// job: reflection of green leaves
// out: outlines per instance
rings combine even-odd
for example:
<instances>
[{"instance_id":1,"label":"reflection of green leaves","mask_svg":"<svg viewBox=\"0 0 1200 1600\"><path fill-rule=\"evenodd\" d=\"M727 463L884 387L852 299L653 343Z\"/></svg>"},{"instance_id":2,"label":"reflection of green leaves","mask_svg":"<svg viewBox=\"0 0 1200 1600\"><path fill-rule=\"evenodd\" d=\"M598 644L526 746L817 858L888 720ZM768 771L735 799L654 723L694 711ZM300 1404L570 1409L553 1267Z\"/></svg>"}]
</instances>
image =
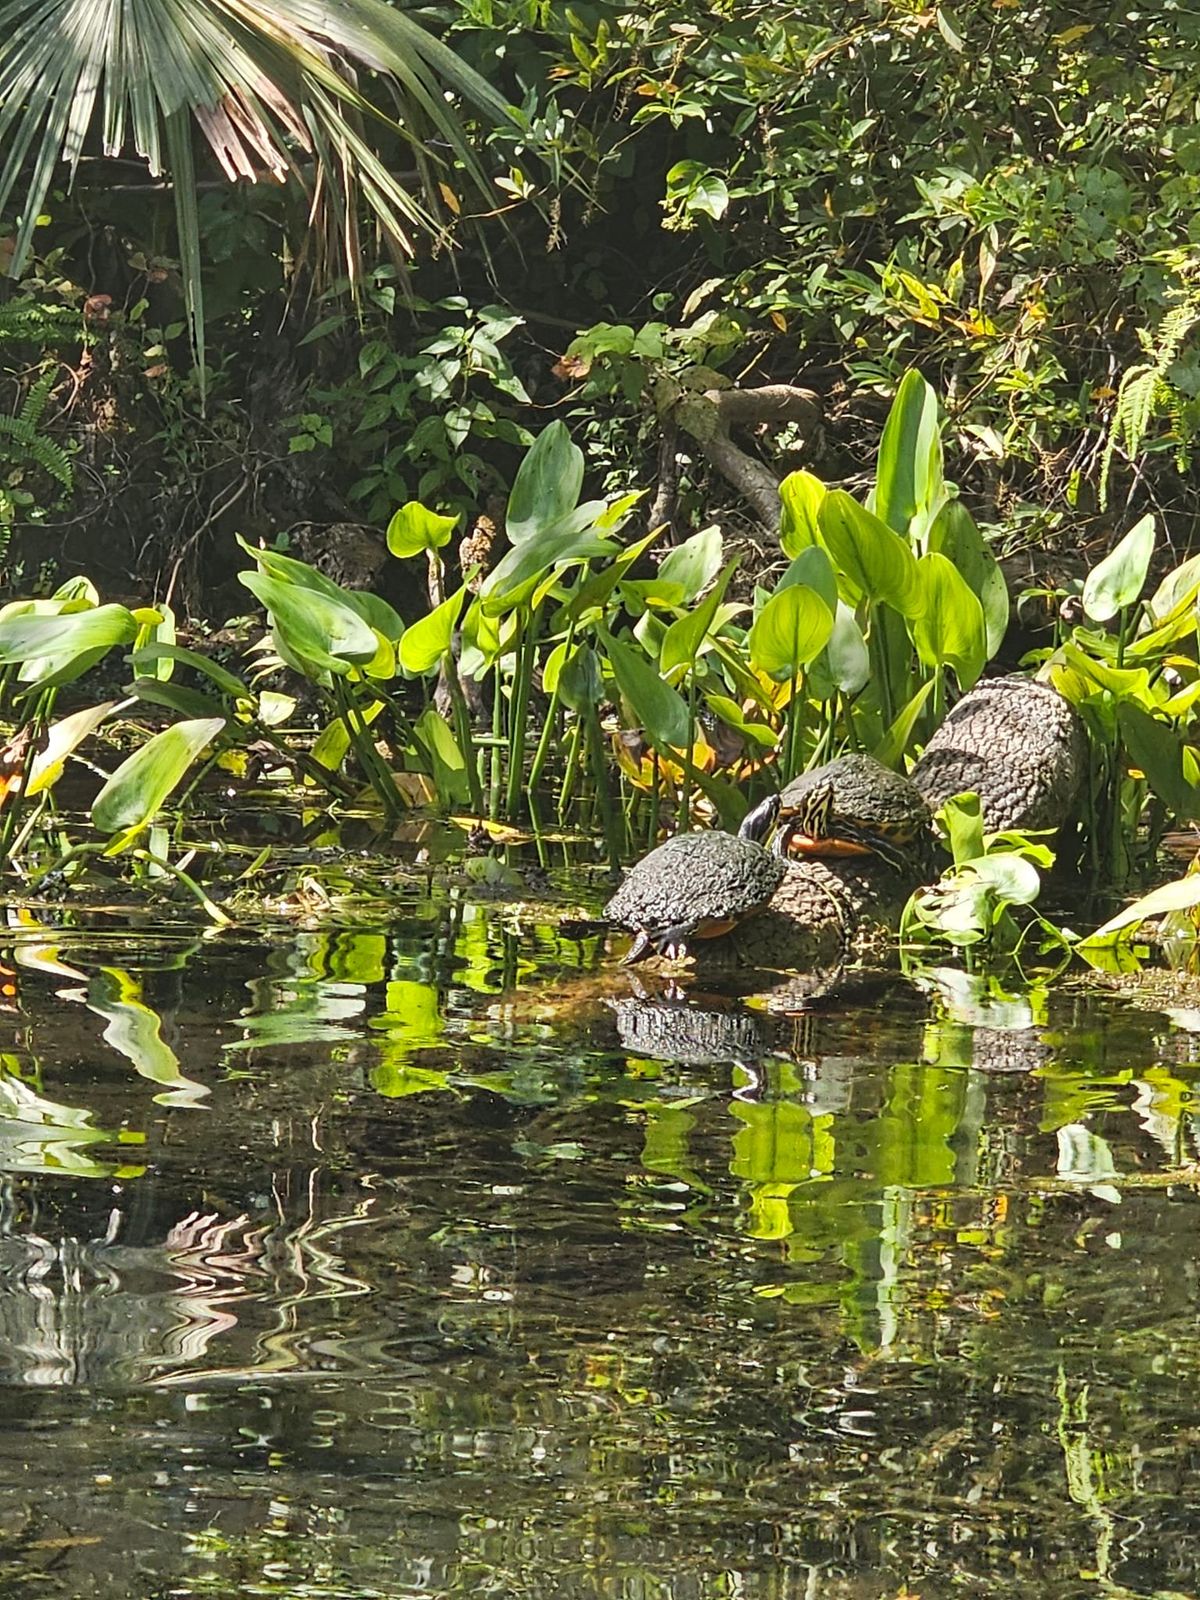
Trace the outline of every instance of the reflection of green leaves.
<instances>
[{"instance_id":1,"label":"reflection of green leaves","mask_svg":"<svg viewBox=\"0 0 1200 1600\"><path fill-rule=\"evenodd\" d=\"M154 1096L155 1102L162 1105L193 1106L210 1093L206 1086L184 1076L180 1070L178 1058L161 1037L161 1016L143 1002L138 980L120 968L101 968L87 988L87 1007L107 1021L103 1039L128 1060L139 1075L163 1087L164 1092Z\"/></svg>"}]
</instances>

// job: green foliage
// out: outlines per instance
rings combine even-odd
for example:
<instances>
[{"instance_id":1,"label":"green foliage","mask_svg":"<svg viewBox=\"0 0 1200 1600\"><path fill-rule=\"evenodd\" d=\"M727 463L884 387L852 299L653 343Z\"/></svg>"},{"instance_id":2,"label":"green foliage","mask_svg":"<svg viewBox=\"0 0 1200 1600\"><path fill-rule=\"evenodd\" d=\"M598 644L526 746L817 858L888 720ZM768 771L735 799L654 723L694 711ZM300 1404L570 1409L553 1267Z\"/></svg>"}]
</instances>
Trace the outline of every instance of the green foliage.
<instances>
[{"instance_id":1,"label":"green foliage","mask_svg":"<svg viewBox=\"0 0 1200 1600\"><path fill-rule=\"evenodd\" d=\"M336 313L317 326L310 338L353 348L355 371L335 386L314 386L308 396L312 409L289 419L291 453L325 449L336 455L349 476L347 495L373 523L383 520L397 503L410 500L446 503L470 513L499 481L487 454L496 445L528 444L532 436L513 414L531 402L501 346L524 321L494 305L475 309L459 294L432 303L410 299L405 306L405 325L415 317L427 328L410 354L397 349L399 324L391 315L392 299L378 297L388 278L382 269L372 276L376 289L375 313L362 328Z\"/></svg>"}]
</instances>

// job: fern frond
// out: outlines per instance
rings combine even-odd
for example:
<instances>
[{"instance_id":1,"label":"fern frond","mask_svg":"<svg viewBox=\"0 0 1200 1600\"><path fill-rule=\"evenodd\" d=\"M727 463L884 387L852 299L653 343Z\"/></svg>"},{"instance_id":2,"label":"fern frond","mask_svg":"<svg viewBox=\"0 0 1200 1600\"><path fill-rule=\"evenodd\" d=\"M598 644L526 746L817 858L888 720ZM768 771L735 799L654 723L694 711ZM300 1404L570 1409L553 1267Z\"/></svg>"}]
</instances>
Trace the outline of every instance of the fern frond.
<instances>
[{"instance_id":1,"label":"fern frond","mask_svg":"<svg viewBox=\"0 0 1200 1600\"><path fill-rule=\"evenodd\" d=\"M1120 448L1131 462L1141 450L1156 414L1164 411L1171 419L1174 428L1181 413L1177 394L1166 375L1200 317L1200 290L1190 284L1181 294L1180 300L1167 311L1154 337L1146 330L1139 330L1138 338L1148 358L1129 367L1121 377L1100 462L1099 497L1101 508L1107 507L1109 478L1116 451ZM1184 449L1186 440L1177 430L1177 460Z\"/></svg>"},{"instance_id":2,"label":"fern frond","mask_svg":"<svg viewBox=\"0 0 1200 1600\"><path fill-rule=\"evenodd\" d=\"M68 493L72 489L74 480L73 468L70 458L61 447L29 425L22 417L0 417L0 455L22 466L22 454L59 482ZM20 447L19 451L5 450L2 439L6 435Z\"/></svg>"}]
</instances>

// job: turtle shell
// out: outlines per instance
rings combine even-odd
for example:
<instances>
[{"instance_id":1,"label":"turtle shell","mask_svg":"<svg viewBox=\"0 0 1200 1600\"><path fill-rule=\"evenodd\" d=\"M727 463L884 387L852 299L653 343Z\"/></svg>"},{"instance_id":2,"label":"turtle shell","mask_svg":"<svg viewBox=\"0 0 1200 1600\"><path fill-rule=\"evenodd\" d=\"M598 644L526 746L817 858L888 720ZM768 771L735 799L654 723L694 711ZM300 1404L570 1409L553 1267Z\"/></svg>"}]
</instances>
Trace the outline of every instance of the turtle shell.
<instances>
[{"instance_id":1,"label":"turtle shell","mask_svg":"<svg viewBox=\"0 0 1200 1600\"><path fill-rule=\"evenodd\" d=\"M636 863L605 908L606 919L639 935L630 959L638 959L653 946L661 951L681 947L688 938L717 936L768 903L786 874L784 863L756 842L716 830L675 835Z\"/></svg>"},{"instance_id":2,"label":"turtle shell","mask_svg":"<svg viewBox=\"0 0 1200 1600\"><path fill-rule=\"evenodd\" d=\"M893 862L929 828L932 814L915 784L865 754L851 753L793 779L780 795L778 845L782 853L826 855L876 853Z\"/></svg>"}]
</instances>

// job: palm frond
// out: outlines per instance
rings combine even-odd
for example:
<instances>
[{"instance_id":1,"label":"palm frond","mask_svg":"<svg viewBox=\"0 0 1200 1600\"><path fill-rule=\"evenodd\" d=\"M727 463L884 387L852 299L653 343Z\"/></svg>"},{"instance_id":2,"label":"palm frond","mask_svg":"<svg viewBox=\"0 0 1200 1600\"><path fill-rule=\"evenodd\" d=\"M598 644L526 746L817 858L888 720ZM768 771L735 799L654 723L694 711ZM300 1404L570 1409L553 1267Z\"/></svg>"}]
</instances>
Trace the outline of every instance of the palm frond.
<instances>
[{"instance_id":1,"label":"palm frond","mask_svg":"<svg viewBox=\"0 0 1200 1600\"><path fill-rule=\"evenodd\" d=\"M484 194L490 195L487 177L444 90L450 87L496 124L511 123L514 115L501 96L439 40L385 0L107 0L0 0L0 211L24 185L10 274L21 272L57 166L67 164L72 180L89 134L98 131L106 156L117 156L131 145L156 176L169 171L174 184L182 275L197 358L204 361L198 217L192 130L197 129L229 179L299 181L308 191L311 217L337 242L340 265L353 283L357 274L357 205L361 195L393 249L411 255L415 233L440 231L435 211L394 176L370 138L370 128L402 137L418 151L420 170L428 170L434 140ZM388 96L369 95L356 83L360 68L373 75Z\"/></svg>"}]
</instances>

